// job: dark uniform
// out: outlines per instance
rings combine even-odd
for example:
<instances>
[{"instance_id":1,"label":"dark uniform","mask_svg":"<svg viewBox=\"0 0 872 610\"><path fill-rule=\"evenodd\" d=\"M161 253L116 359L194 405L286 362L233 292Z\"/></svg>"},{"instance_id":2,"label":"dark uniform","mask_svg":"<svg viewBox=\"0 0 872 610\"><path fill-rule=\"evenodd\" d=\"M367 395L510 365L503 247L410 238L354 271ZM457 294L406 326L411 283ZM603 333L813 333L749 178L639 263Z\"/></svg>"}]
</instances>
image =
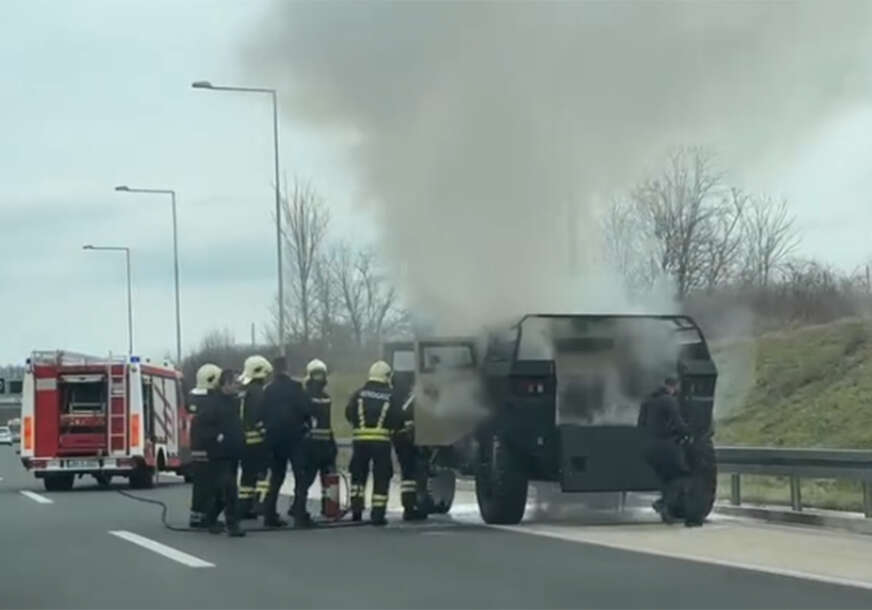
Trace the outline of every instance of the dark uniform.
<instances>
[{"instance_id":1,"label":"dark uniform","mask_svg":"<svg viewBox=\"0 0 872 610\"><path fill-rule=\"evenodd\" d=\"M212 532L221 531L217 518L223 508L228 529L231 535L241 535L239 528L240 511L237 499L237 487L236 480L239 461L246 449L244 429L239 416L237 397L219 392L210 392L209 405L202 414L201 429L208 456L206 467L207 477L207 485L210 495L220 500L213 503L205 519L206 525Z\"/></svg>"},{"instance_id":2,"label":"dark uniform","mask_svg":"<svg viewBox=\"0 0 872 610\"><path fill-rule=\"evenodd\" d=\"M307 379L304 386L311 405L313 425L305 441L307 470L306 485L307 490L318 476L322 477L336 472L337 449L331 425L331 416L332 400L325 390L326 380ZM322 513L324 510L324 496L326 490L322 484Z\"/></svg>"},{"instance_id":3,"label":"dark uniform","mask_svg":"<svg viewBox=\"0 0 872 610\"><path fill-rule=\"evenodd\" d=\"M424 469L420 468L420 456L414 442L414 403L413 396L408 396L401 408L401 415L402 427L393 434L393 443L401 473L401 497L404 510L404 520L417 520L426 518L426 511L418 504L419 492L419 480L424 473Z\"/></svg>"},{"instance_id":4,"label":"dark uniform","mask_svg":"<svg viewBox=\"0 0 872 610\"><path fill-rule=\"evenodd\" d=\"M374 524L381 525L386 523L385 519L390 481L393 472L391 454L391 433L402 426L401 406L388 382L369 381L359 390L353 394L346 408L346 417L352 427L352 456L350 465L351 483L350 490L353 518L360 521L364 505L364 494L371 463L373 476L373 488L371 506L371 517Z\"/></svg>"},{"instance_id":5,"label":"dark uniform","mask_svg":"<svg viewBox=\"0 0 872 610\"><path fill-rule=\"evenodd\" d=\"M269 449L270 473L268 492L264 506L264 520L269 525L284 525L277 515L277 502L281 486L285 481L288 462L292 465L295 481L294 500L291 510L296 525L306 525L310 523L310 518L306 510L307 497L305 448L303 442L308 426L308 421L311 411L308 399L300 383L294 380L287 374L277 372L274 379L267 387L264 394L264 411Z\"/></svg>"},{"instance_id":6,"label":"dark uniform","mask_svg":"<svg viewBox=\"0 0 872 610\"><path fill-rule=\"evenodd\" d=\"M266 498L269 488L267 473L270 462L269 449L266 443L266 430L263 413L264 392L262 380L256 379L250 382L244 392L240 407L240 417L243 426L245 446L242 457L242 469L239 488L239 507L242 518L254 518Z\"/></svg>"},{"instance_id":7,"label":"dark uniform","mask_svg":"<svg viewBox=\"0 0 872 610\"><path fill-rule=\"evenodd\" d=\"M186 407L193 416L190 431L191 463L189 467L192 479L192 492L189 521L189 527L198 528L204 527L205 519L210 507L208 503L212 500L208 494L208 487L206 483L207 469L207 454L201 426L202 411L207 407L209 398L207 389L195 388L190 393Z\"/></svg>"},{"instance_id":8,"label":"dark uniform","mask_svg":"<svg viewBox=\"0 0 872 610\"><path fill-rule=\"evenodd\" d=\"M675 512L682 499L681 479L689 472L689 468L684 447L689 436L689 429L681 415L678 401L664 386L649 396L641 405L637 426L645 431L643 450L643 456L655 472L660 480L663 494L662 503L665 519Z\"/></svg>"}]
</instances>

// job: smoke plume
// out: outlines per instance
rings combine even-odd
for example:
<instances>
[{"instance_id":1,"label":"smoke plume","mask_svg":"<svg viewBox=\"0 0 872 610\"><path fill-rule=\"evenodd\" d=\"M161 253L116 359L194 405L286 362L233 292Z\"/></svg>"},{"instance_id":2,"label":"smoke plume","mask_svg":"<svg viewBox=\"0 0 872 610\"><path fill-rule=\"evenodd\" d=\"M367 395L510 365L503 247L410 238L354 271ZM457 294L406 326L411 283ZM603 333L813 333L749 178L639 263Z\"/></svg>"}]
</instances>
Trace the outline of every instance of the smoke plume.
<instances>
[{"instance_id":1,"label":"smoke plume","mask_svg":"<svg viewBox=\"0 0 872 610\"><path fill-rule=\"evenodd\" d=\"M667 147L683 144L706 144L723 154L725 164L743 164L796 150L822 123L870 95L870 3L594 2L491 3L487 2L283 2L276 5L245 54L253 77L278 84L287 116L346 135L361 196L379 222L384 250L402 280L409 302L439 317L443 332L464 332L478 324L528 311L662 311L672 306L669 297L638 305L629 301L602 262L596 203L636 180Z\"/></svg>"}]
</instances>

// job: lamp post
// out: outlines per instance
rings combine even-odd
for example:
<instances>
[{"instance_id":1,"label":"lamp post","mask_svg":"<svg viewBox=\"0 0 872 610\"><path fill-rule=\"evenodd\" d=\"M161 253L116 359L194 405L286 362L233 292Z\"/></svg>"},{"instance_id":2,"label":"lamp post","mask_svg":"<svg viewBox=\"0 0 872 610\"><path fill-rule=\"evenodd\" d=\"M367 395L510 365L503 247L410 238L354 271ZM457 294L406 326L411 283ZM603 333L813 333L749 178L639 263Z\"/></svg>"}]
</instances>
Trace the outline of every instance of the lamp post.
<instances>
[{"instance_id":1,"label":"lamp post","mask_svg":"<svg viewBox=\"0 0 872 610\"><path fill-rule=\"evenodd\" d=\"M247 87L225 86L214 85L208 81L197 81L192 83L192 88L216 91L225 91L255 93L265 93L271 96L273 111L274 166L275 196L277 268L278 278L279 326L278 332L281 354L286 356L284 302L283 263L282 259L281 208L281 198L279 176L279 154L278 131L277 98L277 93L276 89Z\"/></svg>"},{"instance_id":2,"label":"lamp post","mask_svg":"<svg viewBox=\"0 0 872 610\"><path fill-rule=\"evenodd\" d=\"M133 354L133 328L131 274L130 265L130 248L117 246L96 246L89 244L83 246L83 250L100 251L119 251L125 253L126 263L127 293L128 319L129 356Z\"/></svg>"},{"instance_id":3,"label":"lamp post","mask_svg":"<svg viewBox=\"0 0 872 610\"><path fill-rule=\"evenodd\" d=\"M171 195L172 218L173 234L174 268L175 304L176 346L176 360L177 366L181 366L182 357L181 350L181 330L180 307L179 270L178 245L177 217L176 204L176 194L174 190L168 189L158 189L136 188L125 186L116 186L114 190L121 192Z\"/></svg>"}]
</instances>

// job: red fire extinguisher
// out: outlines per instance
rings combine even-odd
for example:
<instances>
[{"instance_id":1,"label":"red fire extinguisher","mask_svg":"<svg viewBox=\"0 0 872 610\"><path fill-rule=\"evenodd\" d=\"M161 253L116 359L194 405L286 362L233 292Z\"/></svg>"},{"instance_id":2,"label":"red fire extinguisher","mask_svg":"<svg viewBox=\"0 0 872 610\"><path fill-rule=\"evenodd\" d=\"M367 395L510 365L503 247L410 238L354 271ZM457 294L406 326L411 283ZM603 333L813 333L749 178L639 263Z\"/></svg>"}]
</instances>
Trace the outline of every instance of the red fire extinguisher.
<instances>
[{"instance_id":1,"label":"red fire extinguisher","mask_svg":"<svg viewBox=\"0 0 872 610\"><path fill-rule=\"evenodd\" d=\"M340 478L338 473L332 473L321 475L322 497L322 514L326 519L335 520L340 519L344 514L340 504Z\"/></svg>"}]
</instances>

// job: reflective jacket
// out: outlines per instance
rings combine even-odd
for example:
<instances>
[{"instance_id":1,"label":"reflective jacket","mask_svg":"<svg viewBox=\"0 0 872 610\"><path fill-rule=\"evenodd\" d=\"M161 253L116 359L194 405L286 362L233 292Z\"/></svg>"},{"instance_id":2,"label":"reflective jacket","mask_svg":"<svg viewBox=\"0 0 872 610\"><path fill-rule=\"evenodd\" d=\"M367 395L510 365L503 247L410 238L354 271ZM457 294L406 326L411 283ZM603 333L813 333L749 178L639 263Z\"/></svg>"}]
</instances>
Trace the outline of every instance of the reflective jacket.
<instances>
[{"instance_id":1,"label":"reflective jacket","mask_svg":"<svg viewBox=\"0 0 872 610\"><path fill-rule=\"evenodd\" d=\"M392 433L402 427L401 403L389 384L370 381L351 396L345 411L346 417L352 427L352 440L356 442L390 442Z\"/></svg>"},{"instance_id":2,"label":"reflective jacket","mask_svg":"<svg viewBox=\"0 0 872 610\"><path fill-rule=\"evenodd\" d=\"M334 441L331 423L332 398L325 392L323 384L310 380L305 383L305 389L311 405L311 411L312 427L309 433L310 438L314 440Z\"/></svg>"},{"instance_id":3,"label":"reflective jacket","mask_svg":"<svg viewBox=\"0 0 872 610\"><path fill-rule=\"evenodd\" d=\"M240 405L240 416L243 426L246 445L255 445L264 443L266 439L266 427L264 421L263 405L264 399L263 380L252 380L246 388L242 397Z\"/></svg>"}]
</instances>

